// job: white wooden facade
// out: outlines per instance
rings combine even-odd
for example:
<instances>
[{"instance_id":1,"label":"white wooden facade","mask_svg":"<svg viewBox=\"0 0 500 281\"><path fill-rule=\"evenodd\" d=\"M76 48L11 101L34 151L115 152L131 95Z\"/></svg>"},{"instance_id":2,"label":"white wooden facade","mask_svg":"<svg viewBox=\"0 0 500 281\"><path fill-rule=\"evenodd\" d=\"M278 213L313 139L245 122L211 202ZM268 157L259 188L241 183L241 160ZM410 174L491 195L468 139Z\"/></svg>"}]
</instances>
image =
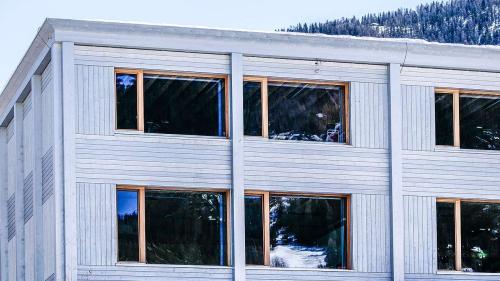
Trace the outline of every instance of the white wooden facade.
<instances>
[{"instance_id":1,"label":"white wooden facade","mask_svg":"<svg viewBox=\"0 0 500 281\"><path fill-rule=\"evenodd\" d=\"M500 48L437 44L415 41L221 30L133 24L47 19L0 97L0 280L256 280L500 280L499 274L439 272L437 268L436 198L500 199L500 156L499 152L437 147L435 143L434 88L441 87L500 92ZM226 189L232 191L233 263L228 267L127 264L117 262L116 203L116 185L166 186L179 188ZM351 270L281 269L244 265L244 216L243 195L245 189L269 191L351 195ZM198 137L121 132L115 129L114 68L125 68L230 75L231 138ZM349 113L350 144L290 142L243 136L242 83L243 76L261 76L277 78L348 82L350 91Z\"/></svg>"}]
</instances>

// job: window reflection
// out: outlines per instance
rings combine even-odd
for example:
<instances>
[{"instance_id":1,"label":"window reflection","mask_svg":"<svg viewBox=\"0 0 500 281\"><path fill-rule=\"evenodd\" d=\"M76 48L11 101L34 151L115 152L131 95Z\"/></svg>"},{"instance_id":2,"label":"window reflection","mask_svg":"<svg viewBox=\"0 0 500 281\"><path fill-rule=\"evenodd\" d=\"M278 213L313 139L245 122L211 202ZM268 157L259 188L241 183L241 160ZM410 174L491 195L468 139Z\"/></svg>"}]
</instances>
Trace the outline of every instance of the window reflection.
<instances>
[{"instance_id":1,"label":"window reflection","mask_svg":"<svg viewBox=\"0 0 500 281\"><path fill-rule=\"evenodd\" d=\"M156 75L148 75L144 74L144 106L145 132L150 133L180 134L214 136L225 136L225 86L224 79L215 78L193 77L180 77Z\"/></svg>"},{"instance_id":2,"label":"window reflection","mask_svg":"<svg viewBox=\"0 0 500 281\"><path fill-rule=\"evenodd\" d=\"M460 131L461 147L464 148L477 149L500 150L500 97L474 96L460 95Z\"/></svg>"},{"instance_id":3,"label":"window reflection","mask_svg":"<svg viewBox=\"0 0 500 281\"><path fill-rule=\"evenodd\" d=\"M137 75L133 74L128 74L116 73L116 87L117 109L117 129L137 129Z\"/></svg>"},{"instance_id":4,"label":"window reflection","mask_svg":"<svg viewBox=\"0 0 500 281\"><path fill-rule=\"evenodd\" d=\"M435 115L436 145L454 145L453 124L453 94L445 94L435 93Z\"/></svg>"},{"instance_id":5,"label":"window reflection","mask_svg":"<svg viewBox=\"0 0 500 281\"><path fill-rule=\"evenodd\" d=\"M269 138L281 140L295 140L325 142L345 142L344 97L344 88L340 86L319 85L298 83L286 83L270 82L268 86L269 126Z\"/></svg>"},{"instance_id":6,"label":"window reflection","mask_svg":"<svg viewBox=\"0 0 500 281\"><path fill-rule=\"evenodd\" d=\"M270 228L271 250L271 267L302 268L346 268L346 228L345 199L337 198L317 198L286 196L270 196Z\"/></svg>"},{"instance_id":7,"label":"window reflection","mask_svg":"<svg viewBox=\"0 0 500 281\"><path fill-rule=\"evenodd\" d=\"M245 196L245 224L246 258L246 263L254 265L264 265L263 236L263 216L262 218L263 210L263 200L262 196Z\"/></svg>"},{"instance_id":8,"label":"window reflection","mask_svg":"<svg viewBox=\"0 0 500 281\"><path fill-rule=\"evenodd\" d=\"M455 209L455 204L446 202L438 202L437 205L437 247L438 251L437 255L438 261L438 269L443 270L455 270L455 219L454 215Z\"/></svg>"},{"instance_id":9,"label":"window reflection","mask_svg":"<svg viewBox=\"0 0 500 281\"><path fill-rule=\"evenodd\" d=\"M224 193L208 192L151 191L146 191L146 246L147 262L154 264L216 265L226 265L226 206Z\"/></svg>"},{"instance_id":10,"label":"window reflection","mask_svg":"<svg viewBox=\"0 0 500 281\"><path fill-rule=\"evenodd\" d=\"M117 193L117 205L118 227L118 252L119 254L118 261L139 261L138 226L138 191L129 191L119 190Z\"/></svg>"},{"instance_id":11,"label":"window reflection","mask_svg":"<svg viewBox=\"0 0 500 281\"><path fill-rule=\"evenodd\" d=\"M243 96L244 98L244 134L250 136L262 136L262 97L261 93L262 89L262 82L245 81L244 84Z\"/></svg>"},{"instance_id":12,"label":"window reflection","mask_svg":"<svg viewBox=\"0 0 500 281\"><path fill-rule=\"evenodd\" d=\"M485 272L500 272L500 204L462 202L461 207L462 233L462 265L464 271Z\"/></svg>"}]
</instances>

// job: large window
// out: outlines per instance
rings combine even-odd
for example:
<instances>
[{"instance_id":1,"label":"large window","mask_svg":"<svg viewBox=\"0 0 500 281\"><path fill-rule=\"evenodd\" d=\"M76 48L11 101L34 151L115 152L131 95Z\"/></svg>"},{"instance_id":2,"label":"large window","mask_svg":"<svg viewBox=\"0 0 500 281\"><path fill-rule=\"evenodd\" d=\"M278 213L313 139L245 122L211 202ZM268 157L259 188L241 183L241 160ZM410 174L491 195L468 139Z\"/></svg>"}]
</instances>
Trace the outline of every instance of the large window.
<instances>
[{"instance_id":1,"label":"large window","mask_svg":"<svg viewBox=\"0 0 500 281\"><path fill-rule=\"evenodd\" d=\"M245 135L269 137L270 139L283 140L348 143L348 106L347 84L309 82L274 81L263 78L246 78L244 84L244 119Z\"/></svg>"},{"instance_id":2,"label":"large window","mask_svg":"<svg viewBox=\"0 0 500 281\"><path fill-rule=\"evenodd\" d=\"M455 270L469 272L481 272L496 273L500 272L500 202L478 202L459 200L439 200L437 204L438 265L438 269L443 270Z\"/></svg>"},{"instance_id":3,"label":"large window","mask_svg":"<svg viewBox=\"0 0 500 281\"><path fill-rule=\"evenodd\" d=\"M491 93L487 94L471 94L454 90L437 90L435 97L435 106L436 144L453 146L470 149L500 150L500 94Z\"/></svg>"},{"instance_id":4,"label":"large window","mask_svg":"<svg viewBox=\"0 0 500 281\"><path fill-rule=\"evenodd\" d=\"M293 268L327 268L344 269L348 268L349 257L348 252L349 247L348 236L348 197L323 197L300 195L269 194L263 193L247 194L245 199L247 217L246 222L246 252L248 264L267 265L272 267Z\"/></svg>"},{"instance_id":5,"label":"large window","mask_svg":"<svg viewBox=\"0 0 500 281\"><path fill-rule=\"evenodd\" d=\"M226 192L190 191L183 191L160 189L147 189L140 187L123 187L117 191L119 261L131 261L155 264L215 265L228 265L227 200Z\"/></svg>"},{"instance_id":6,"label":"large window","mask_svg":"<svg viewBox=\"0 0 500 281\"><path fill-rule=\"evenodd\" d=\"M117 70L116 75L117 119L117 129L129 129L141 131L148 133L177 134L213 136L227 136L227 96L226 77L215 75L190 75L168 74L127 70Z\"/></svg>"}]
</instances>

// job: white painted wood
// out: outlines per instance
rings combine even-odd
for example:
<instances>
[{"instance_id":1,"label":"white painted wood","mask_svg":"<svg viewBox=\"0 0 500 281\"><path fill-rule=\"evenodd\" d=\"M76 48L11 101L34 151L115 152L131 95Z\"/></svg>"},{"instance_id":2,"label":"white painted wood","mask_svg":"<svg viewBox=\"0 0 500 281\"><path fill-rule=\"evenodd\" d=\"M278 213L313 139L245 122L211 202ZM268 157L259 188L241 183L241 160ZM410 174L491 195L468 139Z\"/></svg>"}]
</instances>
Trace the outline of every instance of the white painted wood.
<instances>
[{"instance_id":1,"label":"white painted wood","mask_svg":"<svg viewBox=\"0 0 500 281\"><path fill-rule=\"evenodd\" d=\"M92 66L82 65L75 65L76 101L76 132L82 134L109 135L113 135L115 128L115 98L114 71L113 67Z\"/></svg>"},{"instance_id":2,"label":"white painted wood","mask_svg":"<svg viewBox=\"0 0 500 281\"><path fill-rule=\"evenodd\" d=\"M43 93L42 80L43 80L41 75L34 75L31 80L32 98L33 104L32 108L33 128L33 155L32 159L33 175L33 202L34 224L33 228L34 236L33 260L34 264L33 277L34 280L43 280L43 266L44 262L43 255L44 251L43 244L43 211L42 206L43 202L42 198L43 190L43 181L42 150L43 134L42 130L43 126L43 115L42 110L43 102L42 91Z\"/></svg>"},{"instance_id":3,"label":"white painted wood","mask_svg":"<svg viewBox=\"0 0 500 281\"><path fill-rule=\"evenodd\" d=\"M77 218L76 211L76 190L75 159L75 149L76 101L75 80L74 47L73 42L62 42L62 78L63 134L63 147L64 199L64 224L65 280L70 281L77 281L77 243L75 238L77 237L77 227L75 222Z\"/></svg>"},{"instance_id":4,"label":"white painted wood","mask_svg":"<svg viewBox=\"0 0 500 281\"><path fill-rule=\"evenodd\" d=\"M402 125L401 118L402 114L401 105L400 64L389 64L389 82L390 104L390 131L391 135L390 142L390 181L391 209L392 259L392 276L394 281L404 280L404 221L403 217L402 166L401 154L402 150L401 138L402 132Z\"/></svg>"},{"instance_id":5,"label":"white painted wood","mask_svg":"<svg viewBox=\"0 0 500 281\"><path fill-rule=\"evenodd\" d=\"M283 59L245 56L243 60L243 67L244 75L253 76L259 76L294 79L305 80L323 80L327 81L379 83L387 83L387 77L386 75L387 67L383 65L374 65L364 64L344 63L316 60Z\"/></svg>"},{"instance_id":6,"label":"white painted wood","mask_svg":"<svg viewBox=\"0 0 500 281\"><path fill-rule=\"evenodd\" d=\"M15 199L15 210L16 232L16 278L24 281L25 275L25 261L24 257L25 251L25 245L24 212L24 160L23 137L23 124L24 118L23 103L16 103L14 109L14 137L16 141L15 152L16 156L16 160L14 164L16 182Z\"/></svg>"},{"instance_id":7,"label":"white painted wood","mask_svg":"<svg viewBox=\"0 0 500 281\"><path fill-rule=\"evenodd\" d=\"M34 274L34 252L35 244L34 237L35 239L34 230L34 221L35 220L31 219L24 225L25 229L25 251L23 255L24 256L25 272L25 279L23 280L30 281L36 281Z\"/></svg>"},{"instance_id":8,"label":"white painted wood","mask_svg":"<svg viewBox=\"0 0 500 281\"><path fill-rule=\"evenodd\" d=\"M351 144L356 147L373 148L379 148L388 149L389 137L389 122L388 118L389 114L388 108L389 104L388 97L389 97L387 84L351 82L350 87L350 132ZM384 68L384 75L387 72Z\"/></svg>"},{"instance_id":9,"label":"white painted wood","mask_svg":"<svg viewBox=\"0 0 500 281\"><path fill-rule=\"evenodd\" d=\"M66 255L65 257L64 232L65 228L64 221L64 208L65 204L64 193L64 145L63 122L64 115L63 112L63 80L62 67L63 63L62 58L62 48L60 43L57 43L52 46L51 53L51 58L53 70L53 110L54 138L53 142L54 176L53 180L54 192L54 206L55 236L55 273L56 277L62 280L66 279L65 265Z\"/></svg>"},{"instance_id":10,"label":"white painted wood","mask_svg":"<svg viewBox=\"0 0 500 281\"><path fill-rule=\"evenodd\" d=\"M28 176L32 171L32 163L33 153L32 149L33 139L33 125L34 125L33 121L32 100L32 93L30 92L25 100L24 99L23 106L23 146L24 150L23 157L23 173L24 177Z\"/></svg>"},{"instance_id":11,"label":"white painted wood","mask_svg":"<svg viewBox=\"0 0 500 281\"><path fill-rule=\"evenodd\" d=\"M43 279L41 280L46 280L50 278L50 276L54 274L56 269L56 259L54 258L56 254L56 250L55 246L56 242L55 237L55 223L54 219L55 211L54 196L51 196L42 207L43 211L43 219L44 223L43 232L43 261L44 259L43 267Z\"/></svg>"},{"instance_id":12,"label":"white painted wood","mask_svg":"<svg viewBox=\"0 0 500 281\"><path fill-rule=\"evenodd\" d=\"M357 272L386 273L391 272L391 262L390 239L391 235L389 226L390 224L390 200L389 196L385 195L353 194L351 199L352 249L352 261L353 269Z\"/></svg>"},{"instance_id":13,"label":"white painted wood","mask_svg":"<svg viewBox=\"0 0 500 281\"><path fill-rule=\"evenodd\" d=\"M339 281L347 280L364 281L387 281L391 280L390 273L366 273L353 271L306 269L279 269L257 268L248 268L247 271L248 280L255 281L272 281L279 280L302 281L330 280Z\"/></svg>"},{"instance_id":14,"label":"white painted wood","mask_svg":"<svg viewBox=\"0 0 500 281\"><path fill-rule=\"evenodd\" d=\"M435 126L434 113L435 109L434 104L434 88L425 86L412 86L402 85L401 88L402 124L403 131L402 134L402 148L405 150L422 150L429 151L435 148Z\"/></svg>"},{"instance_id":15,"label":"white painted wood","mask_svg":"<svg viewBox=\"0 0 500 281\"><path fill-rule=\"evenodd\" d=\"M430 87L437 87L478 90L500 91L500 72L470 71L450 69L427 68L411 67L404 67L401 76L401 83L405 85L414 85Z\"/></svg>"},{"instance_id":16,"label":"white painted wood","mask_svg":"<svg viewBox=\"0 0 500 281\"><path fill-rule=\"evenodd\" d=\"M42 123L42 154L44 155L53 147L54 139L54 94L53 96L54 90L52 64L49 64L42 74L42 80L45 85L42 89L42 117L41 115Z\"/></svg>"},{"instance_id":17,"label":"white painted wood","mask_svg":"<svg viewBox=\"0 0 500 281\"><path fill-rule=\"evenodd\" d=\"M472 273L465 273L457 272L459 273L451 272L443 272L438 274L406 274L406 280L412 281L429 280L439 280L462 281L495 281L500 279L498 273L491 274L485 273L478 274Z\"/></svg>"},{"instance_id":18,"label":"white painted wood","mask_svg":"<svg viewBox=\"0 0 500 281\"><path fill-rule=\"evenodd\" d=\"M75 48L75 64L106 67L131 68L140 68L152 70L173 71L189 72L212 73L228 74L230 67L230 60L228 55L189 52L180 52L132 49L86 46L77 45Z\"/></svg>"},{"instance_id":19,"label":"white painted wood","mask_svg":"<svg viewBox=\"0 0 500 281\"><path fill-rule=\"evenodd\" d=\"M230 78L231 86L230 97L231 119L231 125L230 130L231 134L232 162L232 191L231 195L232 201L231 207L232 211L231 221L232 229L232 264L234 268L234 273L233 280L238 281L246 281L245 262L245 209L244 194L245 190L244 173L244 149L243 138L244 134L243 117L243 58L241 54L232 53L231 56L231 74Z\"/></svg>"},{"instance_id":20,"label":"white painted wood","mask_svg":"<svg viewBox=\"0 0 500 281\"><path fill-rule=\"evenodd\" d=\"M436 214L436 200L432 197L404 196L405 234L405 274L433 274L437 272L437 253Z\"/></svg>"},{"instance_id":21,"label":"white painted wood","mask_svg":"<svg viewBox=\"0 0 500 281\"><path fill-rule=\"evenodd\" d=\"M8 281L8 234L7 230L8 226L7 203L7 194L8 190L7 183L8 182L7 177L7 165L0 165L0 281ZM0 161L3 163L8 163L7 152L7 127L0 127Z\"/></svg>"}]
</instances>

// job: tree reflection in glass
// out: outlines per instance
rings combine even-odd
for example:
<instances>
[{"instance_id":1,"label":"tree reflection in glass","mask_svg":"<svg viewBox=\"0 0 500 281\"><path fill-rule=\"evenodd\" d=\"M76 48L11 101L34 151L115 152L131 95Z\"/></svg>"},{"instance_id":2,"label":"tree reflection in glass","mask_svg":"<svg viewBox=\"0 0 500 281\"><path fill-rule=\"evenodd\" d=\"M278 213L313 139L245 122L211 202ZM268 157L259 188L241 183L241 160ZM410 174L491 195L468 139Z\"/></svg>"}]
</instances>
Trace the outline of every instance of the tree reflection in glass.
<instances>
[{"instance_id":1,"label":"tree reflection in glass","mask_svg":"<svg viewBox=\"0 0 500 281\"><path fill-rule=\"evenodd\" d=\"M270 196L270 228L271 250L271 267L303 268L336 268L341 269L346 268L346 229L347 222L345 208L345 199L338 198L299 197L295 196Z\"/></svg>"},{"instance_id":2,"label":"tree reflection in glass","mask_svg":"<svg viewBox=\"0 0 500 281\"><path fill-rule=\"evenodd\" d=\"M461 233L462 239L462 266L465 271L484 272L500 272L500 203L483 203L461 202L461 211L462 229Z\"/></svg>"},{"instance_id":3,"label":"tree reflection in glass","mask_svg":"<svg viewBox=\"0 0 500 281\"><path fill-rule=\"evenodd\" d=\"M133 191L117 190L117 205L118 227L118 261L139 261L138 226L138 191Z\"/></svg>"},{"instance_id":4,"label":"tree reflection in glass","mask_svg":"<svg viewBox=\"0 0 500 281\"><path fill-rule=\"evenodd\" d=\"M226 209L225 194L216 192L186 192L151 190L146 192L146 246L147 262L154 264L214 265L226 265Z\"/></svg>"},{"instance_id":5,"label":"tree reflection in glass","mask_svg":"<svg viewBox=\"0 0 500 281\"><path fill-rule=\"evenodd\" d=\"M116 73L116 91L117 129L137 129L137 75L133 74Z\"/></svg>"},{"instance_id":6,"label":"tree reflection in glass","mask_svg":"<svg viewBox=\"0 0 500 281\"><path fill-rule=\"evenodd\" d=\"M337 142L341 143L345 142L344 97L344 87L340 86L307 84L303 83L288 83L270 82L268 86L268 100L269 138L283 140L295 140L325 142Z\"/></svg>"},{"instance_id":7,"label":"tree reflection in glass","mask_svg":"<svg viewBox=\"0 0 500 281\"><path fill-rule=\"evenodd\" d=\"M436 212L437 210L437 247L438 269L443 270L455 270L455 218L454 214L455 210L455 204L446 202L438 202Z\"/></svg>"},{"instance_id":8,"label":"tree reflection in glass","mask_svg":"<svg viewBox=\"0 0 500 281\"><path fill-rule=\"evenodd\" d=\"M461 148L494 150L500 150L500 97L496 96L474 96L460 95L460 134Z\"/></svg>"},{"instance_id":9,"label":"tree reflection in glass","mask_svg":"<svg viewBox=\"0 0 500 281\"><path fill-rule=\"evenodd\" d=\"M262 215L263 209L263 196L245 196L245 233L246 255L246 263L253 265L264 265L264 255L263 246L264 241L263 236L263 219Z\"/></svg>"}]
</instances>

